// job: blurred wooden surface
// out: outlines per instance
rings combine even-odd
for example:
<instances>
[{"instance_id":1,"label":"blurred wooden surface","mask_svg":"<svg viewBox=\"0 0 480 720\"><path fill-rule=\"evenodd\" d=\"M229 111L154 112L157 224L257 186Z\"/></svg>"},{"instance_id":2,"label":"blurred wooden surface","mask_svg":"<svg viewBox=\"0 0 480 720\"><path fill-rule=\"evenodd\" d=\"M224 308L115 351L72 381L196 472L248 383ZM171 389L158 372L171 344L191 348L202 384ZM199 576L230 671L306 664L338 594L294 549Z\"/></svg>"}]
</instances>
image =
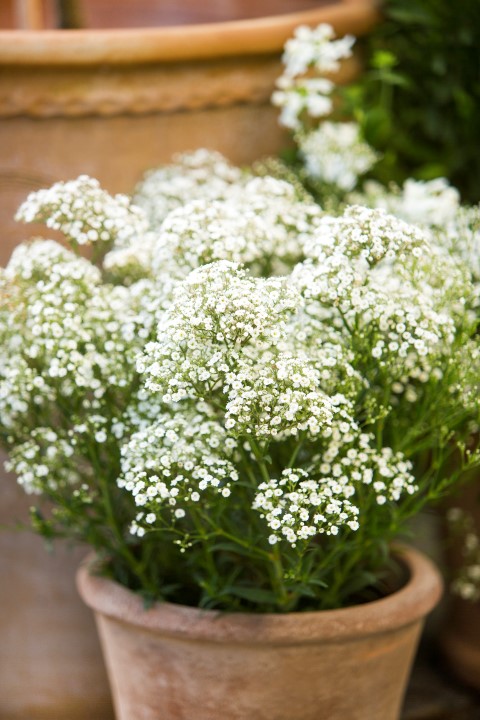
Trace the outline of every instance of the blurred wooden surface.
<instances>
[{"instance_id":1,"label":"blurred wooden surface","mask_svg":"<svg viewBox=\"0 0 480 720\"><path fill-rule=\"evenodd\" d=\"M443 668L440 660L431 650L421 649L412 676L407 693L404 709L401 720L480 720L480 694L470 690L456 682Z\"/></svg>"}]
</instances>

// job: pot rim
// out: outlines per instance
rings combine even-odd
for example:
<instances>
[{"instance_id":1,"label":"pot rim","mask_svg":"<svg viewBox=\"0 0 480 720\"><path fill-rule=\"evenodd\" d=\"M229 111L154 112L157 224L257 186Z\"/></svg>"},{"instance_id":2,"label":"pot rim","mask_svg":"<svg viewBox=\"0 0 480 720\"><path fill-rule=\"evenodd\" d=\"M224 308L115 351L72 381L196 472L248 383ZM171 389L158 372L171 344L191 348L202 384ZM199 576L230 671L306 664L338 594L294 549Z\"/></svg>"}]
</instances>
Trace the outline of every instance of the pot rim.
<instances>
[{"instance_id":1,"label":"pot rim","mask_svg":"<svg viewBox=\"0 0 480 720\"><path fill-rule=\"evenodd\" d=\"M108 578L92 575L90 571L95 562L95 556L90 554L77 571L77 587L83 600L94 612L124 624L132 625L143 630L166 636L175 636L184 639L231 643L284 645L304 643L334 642L395 631L418 621L430 612L442 596L443 582L438 569L424 554L410 547L400 545L395 547L395 553L405 564L411 576L401 589L384 598L360 605L340 609L279 614L239 613L202 609L160 601L147 610L140 596Z\"/></svg>"},{"instance_id":2,"label":"pot rim","mask_svg":"<svg viewBox=\"0 0 480 720\"><path fill-rule=\"evenodd\" d=\"M340 35L350 31L360 35L368 31L380 18L376 0L338 0L316 9L266 17L213 23L152 28L57 30L0 30L0 63L6 65L64 65L85 66L107 63L115 65L162 62L178 62L199 59L209 60L240 55L250 56L280 53L286 40L290 37L295 27L302 24L313 25L323 22L332 24Z\"/></svg>"}]
</instances>

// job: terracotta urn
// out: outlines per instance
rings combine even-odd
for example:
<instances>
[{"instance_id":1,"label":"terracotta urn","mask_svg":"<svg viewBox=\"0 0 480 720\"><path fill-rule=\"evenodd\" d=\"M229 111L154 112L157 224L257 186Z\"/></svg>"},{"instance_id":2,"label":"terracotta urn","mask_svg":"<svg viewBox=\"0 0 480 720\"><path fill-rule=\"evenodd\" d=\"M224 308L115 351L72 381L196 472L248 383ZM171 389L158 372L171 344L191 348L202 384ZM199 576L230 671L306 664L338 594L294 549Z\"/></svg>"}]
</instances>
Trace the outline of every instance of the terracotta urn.
<instances>
[{"instance_id":1,"label":"terracotta urn","mask_svg":"<svg viewBox=\"0 0 480 720\"><path fill-rule=\"evenodd\" d=\"M269 0L263 3L210 0L201 3L119 2L100 2L75 2L84 13L87 28L67 30L54 29L54 2L17 0L22 29L0 29L0 222L2 229L0 265L6 262L14 245L25 237L25 229L12 221L14 213L29 191L84 173L97 177L110 192L130 192L145 170L170 160L173 153L205 147L219 151L239 165L279 151L289 139L277 122L277 111L269 104L274 84L281 71L280 59L283 45L298 24L332 23L338 34L363 35L377 20L376 0ZM90 27L95 24L122 23L122 8L128 12L125 21L142 22L160 22L160 27ZM360 66L356 57L344 65L336 80L343 83L357 74ZM33 233L45 234L44 228L32 228ZM4 25L13 19L5 13Z\"/></svg>"},{"instance_id":2,"label":"terracotta urn","mask_svg":"<svg viewBox=\"0 0 480 720\"><path fill-rule=\"evenodd\" d=\"M93 574L91 559L78 570L77 583L83 599L94 610L105 656L118 720L220 720L247 720L398 720L406 683L425 616L437 602L441 593L441 579L435 567L419 551L400 549L401 557L408 570L409 579L400 590L380 600L340 610L285 614L232 614L165 603L145 609L142 599L109 579Z\"/></svg>"}]
</instances>

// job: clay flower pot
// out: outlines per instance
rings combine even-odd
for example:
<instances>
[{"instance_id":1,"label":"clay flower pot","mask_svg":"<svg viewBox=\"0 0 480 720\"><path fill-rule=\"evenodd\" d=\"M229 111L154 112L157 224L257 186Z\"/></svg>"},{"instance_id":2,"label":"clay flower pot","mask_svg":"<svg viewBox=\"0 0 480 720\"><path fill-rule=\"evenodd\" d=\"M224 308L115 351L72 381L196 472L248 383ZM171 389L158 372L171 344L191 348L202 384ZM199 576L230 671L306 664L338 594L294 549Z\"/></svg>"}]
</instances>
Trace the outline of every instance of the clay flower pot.
<instances>
[{"instance_id":1,"label":"clay flower pot","mask_svg":"<svg viewBox=\"0 0 480 720\"><path fill-rule=\"evenodd\" d=\"M412 661L425 616L440 598L441 580L434 566L417 551L402 548L401 555L409 572L409 579L402 589L383 599L346 609L278 615L230 614L165 603L146 610L140 598L111 580L90 573L88 562L79 569L77 580L82 599L94 610L107 664L118 720L206 720L259 718L268 720L397 720Z\"/></svg>"},{"instance_id":2,"label":"clay flower pot","mask_svg":"<svg viewBox=\"0 0 480 720\"><path fill-rule=\"evenodd\" d=\"M266 12L279 8L277 16L247 18L254 3L240 3L206 2L163 3L162 27L63 30L47 29L0 30L0 223L2 227L0 265L6 262L14 245L25 238L25 229L13 221L14 212L30 191L83 173L96 177L110 192L130 192L145 170L170 160L173 153L203 147L220 151L238 165L278 152L287 143L287 134L277 123L277 110L269 104L274 84L282 69L280 60L283 46L297 25L330 22L339 34L363 34L378 20L375 0L324 0L312 9L312 0L270 0ZM352 57L335 80L346 82L359 72L359 61ZM86 15L95 14L96 3L85 3ZM212 13L198 17L198 7L212 8ZM102 4L105 12L114 5L118 21L117 3ZM29 23L38 29L40 12ZM129 2L130 15L137 3ZM45 233L44 228L33 228L33 232Z\"/></svg>"}]
</instances>

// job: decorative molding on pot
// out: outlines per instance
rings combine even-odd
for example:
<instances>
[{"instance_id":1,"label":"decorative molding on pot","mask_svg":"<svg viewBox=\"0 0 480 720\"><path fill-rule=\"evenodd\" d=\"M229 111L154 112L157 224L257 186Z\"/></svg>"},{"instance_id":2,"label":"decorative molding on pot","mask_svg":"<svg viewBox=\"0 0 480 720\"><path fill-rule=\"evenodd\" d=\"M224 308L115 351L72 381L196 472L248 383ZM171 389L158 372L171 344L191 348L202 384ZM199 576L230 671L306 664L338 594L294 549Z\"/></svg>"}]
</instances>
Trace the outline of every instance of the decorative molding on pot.
<instances>
[{"instance_id":1,"label":"decorative molding on pot","mask_svg":"<svg viewBox=\"0 0 480 720\"><path fill-rule=\"evenodd\" d=\"M228 58L221 61L204 61L194 65L183 64L128 66L124 68L46 68L41 72L36 68L17 67L14 72L0 69L0 117L28 116L42 118L52 117L111 116L128 114L139 115L160 111L165 112L188 111L212 107L221 107L245 103L260 104L268 103L276 80L282 70L277 57L249 57L245 58ZM345 62L334 80L341 84L352 80L360 71L360 61L354 57Z\"/></svg>"}]
</instances>

